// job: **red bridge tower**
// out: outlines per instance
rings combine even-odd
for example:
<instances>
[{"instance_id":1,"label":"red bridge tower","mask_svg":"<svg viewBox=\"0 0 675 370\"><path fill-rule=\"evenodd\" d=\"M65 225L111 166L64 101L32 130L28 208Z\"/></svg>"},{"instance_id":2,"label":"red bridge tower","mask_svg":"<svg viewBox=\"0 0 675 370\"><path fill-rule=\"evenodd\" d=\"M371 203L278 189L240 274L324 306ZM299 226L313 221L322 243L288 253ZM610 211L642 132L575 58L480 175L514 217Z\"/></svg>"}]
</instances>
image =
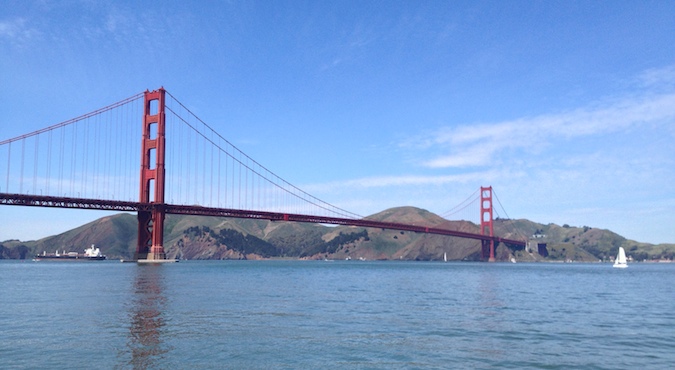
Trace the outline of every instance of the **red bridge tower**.
<instances>
[{"instance_id":1,"label":"red bridge tower","mask_svg":"<svg viewBox=\"0 0 675 370\"><path fill-rule=\"evenodd\" d=\"M154 203L151 211L146 210L138 212L138 241L135 259L162 260L166 259L163 244L163 230L165 214L164 205L165 173L165 90L161 88L151 92L146 90L145 97L143 123L140 180L140 191L139 202L147 204Z\"/></svg>"},{"instance_id":2,"label":"red bridge tower","mask_svg":"<svg viewBox=\"0 0 675 370\"><path fill-rule=\"evenodd\" d=\"M493 223L492 191L492 186L487 187L481 187L481 195L480 204L481 212L480 227L482 235L488 235L492 238L494 236ZM482 248L481 253L482 259L491 262L495 262L495 247L494 240L482 240Z\"/></svg>"}]
</instances>

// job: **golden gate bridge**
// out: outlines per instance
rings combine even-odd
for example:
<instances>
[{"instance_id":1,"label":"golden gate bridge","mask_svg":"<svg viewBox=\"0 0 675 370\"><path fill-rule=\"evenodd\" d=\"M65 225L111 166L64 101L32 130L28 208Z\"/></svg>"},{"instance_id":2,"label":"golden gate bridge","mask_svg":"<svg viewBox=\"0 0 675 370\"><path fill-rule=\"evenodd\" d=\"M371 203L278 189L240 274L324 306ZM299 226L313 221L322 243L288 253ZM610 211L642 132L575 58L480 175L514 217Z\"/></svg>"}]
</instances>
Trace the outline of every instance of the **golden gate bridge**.
<instances>
[{"instance_id":1,"label":"golden gate bridge","mask_svg":"<svg viewBox=\"0 0 675 370\"><path fill-rule=\"evenodd\" d=\"M494 235L493 187L480 187L480 233L473 233L429 226L376 221L368 219L319 199L286 181L244 153L200 119L164 88L153 91L146 91L84 115L42 129L0 142L0 190L0 205L10 205L136 212L138 221L138 238L134 260L160 262L166 259L163 242L165 214L174 214L245 218L278 221L291 221L399 230L480 240L482 260L495 261L495 247L500 243L524 247L527 241L504 238Z\"/></svg>"}]
</instances>

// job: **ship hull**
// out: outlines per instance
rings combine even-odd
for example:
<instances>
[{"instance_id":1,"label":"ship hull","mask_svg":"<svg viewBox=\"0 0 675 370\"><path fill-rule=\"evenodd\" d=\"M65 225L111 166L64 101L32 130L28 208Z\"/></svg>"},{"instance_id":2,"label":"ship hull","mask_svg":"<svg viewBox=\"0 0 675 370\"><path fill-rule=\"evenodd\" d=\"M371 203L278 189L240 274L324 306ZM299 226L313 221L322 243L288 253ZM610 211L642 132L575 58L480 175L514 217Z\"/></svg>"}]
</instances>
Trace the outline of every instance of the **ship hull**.
<instances>
[{"instance_id":1,"label":"ship hull","mask_svg":"<svg viewBox=\"0 0 675 370\"><path fill-rule=\"evenodd\" d=\"M37 255L39 256L34 256L33 260L36 261L99 261L106 260L106 256L98 256L94 257L86 256L51 256Z\"/></svg>"}]
</instances>

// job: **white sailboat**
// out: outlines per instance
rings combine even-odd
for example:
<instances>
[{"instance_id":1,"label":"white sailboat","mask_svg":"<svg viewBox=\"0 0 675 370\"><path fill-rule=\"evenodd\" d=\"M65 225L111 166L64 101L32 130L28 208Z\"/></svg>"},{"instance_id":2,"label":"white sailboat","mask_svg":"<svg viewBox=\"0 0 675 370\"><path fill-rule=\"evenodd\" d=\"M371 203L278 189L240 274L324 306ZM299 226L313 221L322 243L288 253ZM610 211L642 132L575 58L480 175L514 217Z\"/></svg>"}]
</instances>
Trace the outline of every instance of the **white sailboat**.
<instances>
[{"instance_id":1,"label":"white sailboat","mask_svg":"<svg viewBox=\"0 0 675 370\"><path fill-rule=\"evenodd\" d=\"M624 268L628 267L627 262L625 251L623 247L619 247L619 250L613 266L613 267L618 268Z\"/></svg>"},{"instance_id":2,"label":"white sailboat","mask_svg":"<svg viewBox=\"0 0 675 370\"><path fill-rule=\"evenodd\" d=\"M447 262L447 252L444 252L444 262Z\"/></svg>"}]
</instances>

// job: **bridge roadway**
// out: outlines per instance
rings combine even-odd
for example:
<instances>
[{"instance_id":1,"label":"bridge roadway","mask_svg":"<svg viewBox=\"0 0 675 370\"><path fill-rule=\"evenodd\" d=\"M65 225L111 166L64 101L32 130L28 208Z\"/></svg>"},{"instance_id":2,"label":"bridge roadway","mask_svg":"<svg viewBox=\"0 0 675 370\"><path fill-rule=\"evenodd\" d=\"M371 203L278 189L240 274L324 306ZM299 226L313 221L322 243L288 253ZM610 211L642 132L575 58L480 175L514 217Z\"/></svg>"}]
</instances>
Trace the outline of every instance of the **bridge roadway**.
<instances>
[{"instance_id":1,"label":"bridge roadway","mask_svg":"<svg viewBox=\"0 0 675 370\"><path fill-rule=\"evenodd\" d=\"M256 219L275 221L290 221L376 228L442 235L495 242L521 246L526 246L524 241L444 229L424 226L385 222L363 219L356 219L333 217L271 212L194 206L132 202L133 201L105 200L18 194L0 193L0 205L10 205L44 207L67 208L133 212L144 211L150 211L158 207L163 207L166 214L173 214Z\"/></svg>"}]
</instances>

